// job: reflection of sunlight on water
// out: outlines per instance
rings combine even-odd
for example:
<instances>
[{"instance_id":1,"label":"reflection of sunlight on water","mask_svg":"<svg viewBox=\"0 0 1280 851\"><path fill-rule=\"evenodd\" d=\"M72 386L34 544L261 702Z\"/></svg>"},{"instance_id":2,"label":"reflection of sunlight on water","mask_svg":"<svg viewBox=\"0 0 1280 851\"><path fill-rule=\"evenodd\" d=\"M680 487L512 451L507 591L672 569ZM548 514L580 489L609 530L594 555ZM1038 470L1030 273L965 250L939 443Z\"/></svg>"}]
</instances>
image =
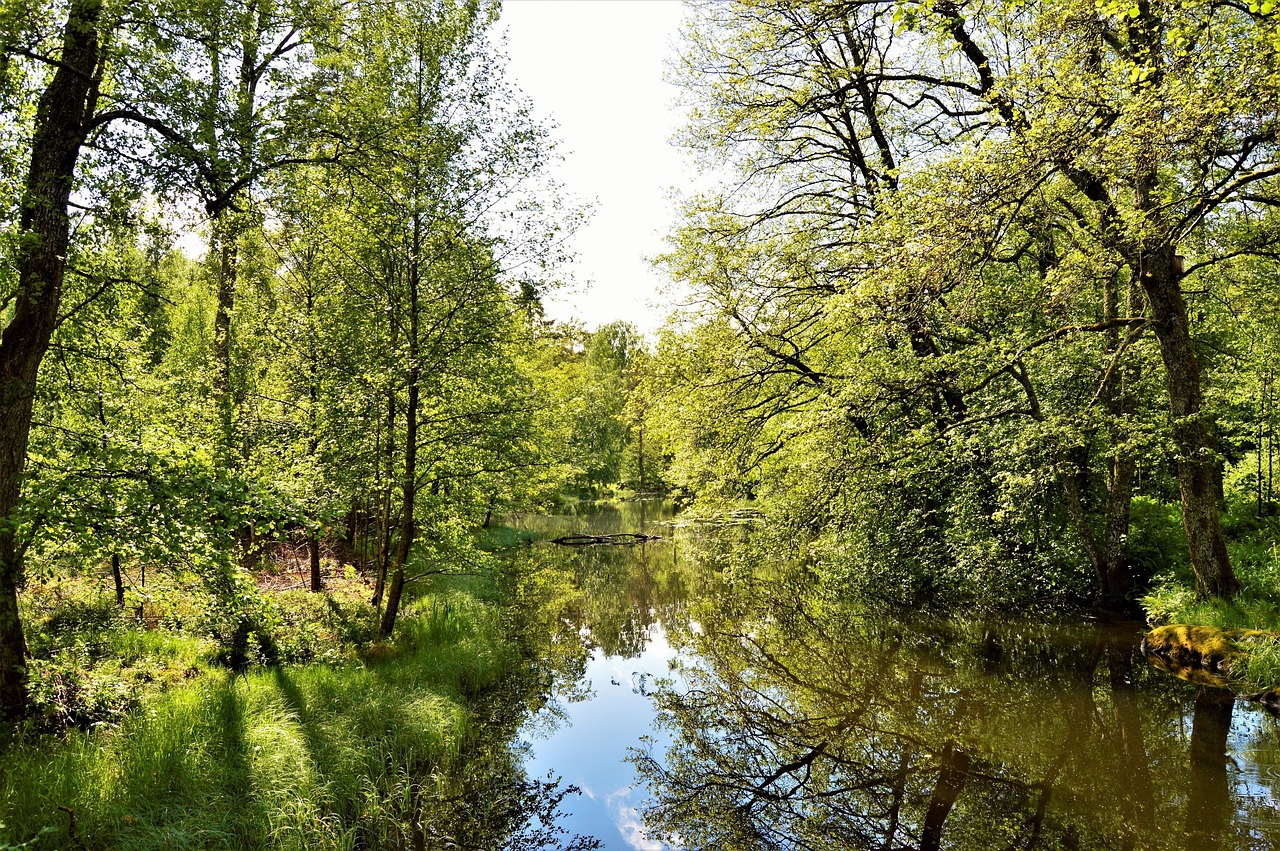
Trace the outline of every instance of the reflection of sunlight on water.
<instances>
[{"instance_id":1,"label":"reflection of sunlight on water","mask_svg":"<svg viewBox=\"0 0 1280 851\"><path fill-rule=\"evenodd\" d=\"M1280 786L1280 753L1277 748L1277 736L1280 732L1280 723L1255 704L1237 703L1228 740L1228 767L1233 778L1234 794L1239 797L1238 809L1243 813L1248 813L1248 821L1255 825L1280 825L1280 814L1276 810L1280 797L1278 790Z\"/></svg>"}]
</instances>

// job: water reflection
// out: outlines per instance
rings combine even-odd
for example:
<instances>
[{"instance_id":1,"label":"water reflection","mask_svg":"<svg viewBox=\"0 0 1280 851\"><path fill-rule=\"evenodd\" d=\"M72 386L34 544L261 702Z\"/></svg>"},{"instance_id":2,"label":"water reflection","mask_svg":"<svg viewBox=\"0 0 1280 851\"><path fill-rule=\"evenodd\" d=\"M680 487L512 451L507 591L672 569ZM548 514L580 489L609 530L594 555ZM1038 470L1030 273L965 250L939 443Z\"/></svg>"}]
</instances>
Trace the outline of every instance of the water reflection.
<instances>
[{"instance_id":1,"label":"water reflection","mask_svg":"<svg viewBox=\"0 0 1280 851\"><path fill-rule=\"evenodd\" d=\"M1188 851L1229 847L1226 841L1230 817L1230 792L1227 770L1227 744L1234 705L1234 694L1222 689L1201 687L1195 698L1189 751L1190 762L1186 833Z\"/></svg>"},{"instance_id":2,"label":"water reflection","mask_svg":"<svg viewBox=\"0 0 1280 851\"><path fill-rule=\"evenodd\" d=\"M525 579L526 610L538 609L546 632L540 651L549 660L548 704L524 729L526 771L534 777L551 773L582 789L583 796L562 801L566 825L576 832L601 838L605 849L666 847L646 837L640 815L643 791L635 787L635 771L626 761L628 750L651 732L654 710L650 691L661 678L669 676L669 663L676 653L667 640L664 624L687 619L687 600L706 591L690 573L695 566L680 559L670 533L671 507L631 503L570 516L539 516L515 519L517 524L540 533L546 539L578 533L601 534L643 531L664 536L663 540L628 546L558 547L545 542L519 554L516 574Z\"/></svg>"},{"instance_id":3,"label":"water reflection","mask_svg":"<svg viewBox=\"0 0 1280 851\"><path fill-rule=\"evenodd\" d=\"M558 720L532 741L526 767L535 775L550 770L589 791L584 800L600 809L601 832L570 820L574 830L600 835L608 848L695 848L808 849L1235 849L1276 847L1280 834L1276 797L1280 751L1276 721L1211 686L1186 683L1148 666L1139 652L1137 624L897 620L814 593L814 578L762 552L738 529L727 535L693 531L655 545L564 550L539 546L522 558L540 560L564 585L544 598L549 656L579 660L557 668ZM582 517L547 521L547 533L638 531L636 519L617 512L596 522ZM629 747L632 769L618 764Z\"/></svg>"},{"instance_id":4,"label":"water reflection","mask_svg":"<svg viewBox=\"0 0 1280 851\"><path fill-rule=\"evenodd\" d=\"M784 583L747 590L755 602L728 619L704 609L702 634L687 636L686 688L665 690L658 699L674 742L664 753L649 751L636 758L655 798L645 817L663 835L684 837L688 847L813 848L1220 848L1275 847L1275 808L1256 814L1234 806L1228 777L1227 740L1234 703L1220 690L1202 689L1192 697L1186 686L1144 666L1132 627L1073 629L1027 624L900 623L804 596Z\"/></svg>"}]
</instances>

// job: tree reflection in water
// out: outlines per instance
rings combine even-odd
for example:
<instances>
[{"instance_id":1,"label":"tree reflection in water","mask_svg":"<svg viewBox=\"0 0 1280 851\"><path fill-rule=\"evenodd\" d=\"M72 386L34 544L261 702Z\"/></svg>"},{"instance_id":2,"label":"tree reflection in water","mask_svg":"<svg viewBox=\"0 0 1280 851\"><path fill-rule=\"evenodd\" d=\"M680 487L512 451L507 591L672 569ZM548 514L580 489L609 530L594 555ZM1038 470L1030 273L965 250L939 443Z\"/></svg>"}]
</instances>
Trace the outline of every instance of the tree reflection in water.
<instances>
[{"instance_id":1,"label":"tree reflection in water","mask_svg":"<svg viewBox=\"0 0 1280 851\"><path fill-rule=\"evenodd\" d=\"M1230 821L1229 801L1230 795L1227 772L1227 742L1234 706L1233 694L1223 689L1201 687L1196 695L1190 744L1190 775L1186 821L1187 851L1210 851L1235 845L1225 841Z\"/></svg>"},{"instance_id":2,"label":"tree reflection in water","mask_svg":"<svg viewBox=\"0 0 1280 851\"><path fill-rule=\"evenodd\" d=\"M1136 627L1073 629L1031 624L900 623L787 589L812 587L805 577L774 583L739 582L735 592L694 610L699 626L675 637L689 648L675 688L670 682L656 695L662 720L675 742L665 753L637 752L633 758L653 797L645 816L650 832L689 849L950 849L1273 848L1275 807L1268 798L1265 817L1233 829L1257 802L1233 810L1226 755L1233 703L1218 690L1204 689L1195 697L1188 740L1184 722L1191 687L1148 668L1136 647Z\"/></svg>"}]
</instances>

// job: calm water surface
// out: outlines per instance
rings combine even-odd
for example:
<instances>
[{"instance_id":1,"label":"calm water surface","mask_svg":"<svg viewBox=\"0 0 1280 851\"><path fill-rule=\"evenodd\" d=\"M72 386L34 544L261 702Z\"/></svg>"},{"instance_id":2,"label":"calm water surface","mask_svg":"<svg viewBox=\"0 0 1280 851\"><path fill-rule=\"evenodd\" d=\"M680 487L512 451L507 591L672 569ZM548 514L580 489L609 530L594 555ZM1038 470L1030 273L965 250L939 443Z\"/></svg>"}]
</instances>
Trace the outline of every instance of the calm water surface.
<instances>
[{"instance_id":1,"label":"calm water surface","mask_svg":"<svg viewBox=\"0 0 1280 851\"><path fill-rule=\"evenodd\" d=\"M639 546L560 547L540 542L526 554L562 583L545 643L548 668L555 671L552 699L522 730L526 772L533 777L557 776L583 790L562 803L569 833L596 836L606 849L723 848L836 849L1267 849L1280 847L1280 727L1274 718L1218 689L1194 685L1148 666L1137 648L1140 626L993 620L903 621L817 597L811 580L754 552L749 527L673 525L669 510L636 504L573 516L527 518L519 522L550 537L572 533L649 532L664 540Z\"/></svg>"}]
</instances>

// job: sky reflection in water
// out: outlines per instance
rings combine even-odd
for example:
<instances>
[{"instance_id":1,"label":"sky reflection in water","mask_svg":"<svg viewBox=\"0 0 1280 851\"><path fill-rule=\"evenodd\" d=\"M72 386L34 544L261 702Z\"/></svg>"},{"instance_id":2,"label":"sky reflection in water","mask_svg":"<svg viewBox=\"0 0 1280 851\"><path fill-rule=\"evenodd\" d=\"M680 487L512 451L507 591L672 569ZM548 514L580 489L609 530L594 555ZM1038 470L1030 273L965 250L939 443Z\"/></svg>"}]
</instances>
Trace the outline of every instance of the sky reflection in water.
<instances>
[{"instance_id":1,"label":"sky reflection in water","mask_svg":"<svg viewBox=\"0 0 1280 851\"><path fill-rule=\"evenodd\" d=\"M639 811L645 792L636 786L635 768L625 760L629 750L638 746L643 736L652 737L655 751L660 752L670 744L670 736L653 731L655 708L648 694L657 679L670 676L669 662L676 655L660 623L649 629L649 642L639 657L627 658L605 655L599 647L593 651L585 674L592 695L586 700L568 704L557 697L557 709L567 714L566 720L548 725L546 716L531 723L524 731L531 748L526 767L530 777L544 777L549 772L582 789L582 796L564 798L562 809L567 815L561 823L572 834L590 835L602 840L605 849L638 849L642 851L660 851L670 846L645 836Z\"/></svg>"}]
</instances>

